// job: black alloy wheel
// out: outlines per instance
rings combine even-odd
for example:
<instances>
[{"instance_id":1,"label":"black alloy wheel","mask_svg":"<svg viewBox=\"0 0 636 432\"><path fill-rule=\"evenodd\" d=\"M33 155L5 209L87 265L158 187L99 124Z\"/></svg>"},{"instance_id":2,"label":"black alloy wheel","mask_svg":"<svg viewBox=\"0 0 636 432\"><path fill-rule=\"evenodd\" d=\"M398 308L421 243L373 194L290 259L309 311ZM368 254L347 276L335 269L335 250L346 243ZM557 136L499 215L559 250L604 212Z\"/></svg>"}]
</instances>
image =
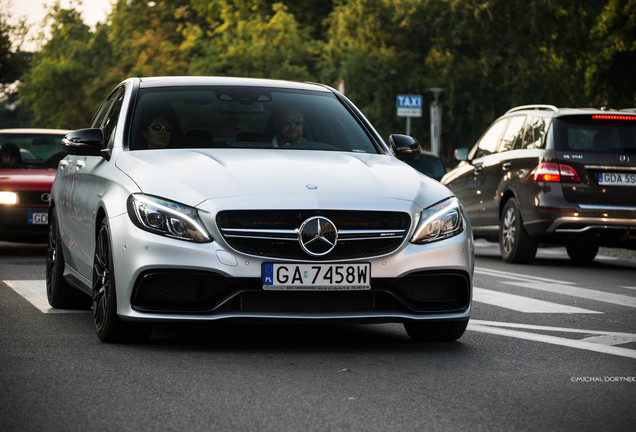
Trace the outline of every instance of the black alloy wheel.
<instances>
[{"instance_id":1,"label":"black alloy wheel","mask_svg":"<svg viewBox=\"0 0 636 432\"><path fill-rule=\"evenodd\" d=\"M104 342L130 342L147 340L153 327L146 324L124 322L117 314L117 301L115 285L113 260L111 251L109 229L105 219L101 224L97 235L94 259L92 284L93 296L93 320L96 333L100 340Z\"/></svg>"},{"instance_id":2,"label":"black alloy wheel","mask_svg":"<svg viewBox=\"0 0 636 432\"><path fill-rule=\"evenodd\" d=\"M511 198L505 203L500 224L500 233L499 238L501 255L503 260L510 263L530 263L535 257L538 245L536 239L529 236L523 227L519 206L515 198Z\"/></svg>"},{"instance_id":3,"label":"black alloy wheel","mask_svg":"<svg viewBox=\"0 0 636 432\"><path fill-rule=\"evenodd\" d=\"M65 263L57 224L56 209L52 208L50 213L49 222L49 231L46 254L46 286L48 302L53 308L68 309L88 309L90 306L90 297L73 287L64 279L63 274Z\"/></svg>"}]
</instances>

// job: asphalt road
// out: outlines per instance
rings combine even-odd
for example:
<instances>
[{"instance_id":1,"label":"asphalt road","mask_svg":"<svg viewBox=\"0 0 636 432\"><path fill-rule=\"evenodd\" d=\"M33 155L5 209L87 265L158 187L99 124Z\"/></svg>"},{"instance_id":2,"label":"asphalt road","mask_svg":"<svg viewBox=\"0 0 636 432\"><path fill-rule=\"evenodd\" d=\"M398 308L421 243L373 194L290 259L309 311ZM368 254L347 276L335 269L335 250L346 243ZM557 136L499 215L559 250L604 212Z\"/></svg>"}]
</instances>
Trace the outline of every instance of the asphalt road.
<instances>
[{"instance_id":1,"label":"asphalt road","mask_svg":"<svg viewBox=\"0 0 636 432\"><path fill-rule=\"evenodd\" d=\"M44 248L0 243L0 431L386 431L401 430L451 431L632 431L636 420L636 260L628 255L610 256L606 253L589 266L573 266L561 249L541 251L534 265L513 265L502 263L495 245L478 244L474 310L467 333L456 343L430 344L411 342L401 325L263 326L214 325L159 325L146 345L116 345L100 343L93 333L90 312L53 312L43 303Z\"/></svg>"}]
</instances>

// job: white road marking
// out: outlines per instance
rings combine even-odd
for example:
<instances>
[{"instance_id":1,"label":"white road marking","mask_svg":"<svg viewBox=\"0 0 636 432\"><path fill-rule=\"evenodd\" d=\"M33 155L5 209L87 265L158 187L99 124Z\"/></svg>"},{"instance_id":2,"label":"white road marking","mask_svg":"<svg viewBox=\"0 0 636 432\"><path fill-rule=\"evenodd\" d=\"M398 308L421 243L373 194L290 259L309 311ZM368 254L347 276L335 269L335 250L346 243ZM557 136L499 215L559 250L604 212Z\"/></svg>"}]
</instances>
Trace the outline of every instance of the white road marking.
<instances>
[{"instance_id":1,"label":"white road marking","mask_svg":"<svg viewBox=\"0 0 636 432\"><path fill-rule=\"evenodd\" d=\"M632 290L636 290L636 287L628 286L621 286L621 288L629 289Z\"/></svg>"},{"instance_id":2,"label":"white road marking","mask_svg":"<svg viewBox=\"0 0 636 432\"><path fill-rule=\"evenodd\" d=\"M56 309L52 308L49 304L46 292L46 280L4 280L3 282L23 297L42 312L45 313L87 313L87 310L78 310Z\"/></svg>"},{"instance_id":3,"label":"white road marking","mask_svg":"<svg viewBox=\"0 0 636 432\"><path fill-rule=\"evenodd\" d=\"M484 303L525 313L555 313L572 314L576 313L595 314L603 313L597 311L589 310L571 306L554 303L530 298L476 287L473 287L473 300L480 303Z\"/></svg>"},{"instance_id":4,"label":"white road marking","mask_svg":"<svg viewBox=\"0 0 636 432\"><path fill-rule=\"evenodd\" d=\"M609 335L604 335L592 336L581 340L589 342L606 345L619 345L636 342L636 334L616 335L611 334Z\"/></svg>"},{"instance_id":5,"label":"white road marking","mask_svg":"<svg viewBox=\"0 0 636 432\"><path fill-rule=\"evenodd\" d=\"M535 281L540 282L553 283L565 285L572 285L573 282L557 280L557 279L546 278L528 275L521 274L502 271L493 269L476 267L474 270L475 273L488 275L503 278L522 281Z\"/></svg>"},{"instance_id":6,"label":"white road marking","mask_svg":"<svg viewBox=\"0 0 636 432\"><path fill-rule=\"evenodd\" d=\"M501 283L548 292L571 296L581 298L593 300L601 302L636 308L636 297L594 290L567 285L553 283L533 282L509 282L505 281Z\"/></svg>"},{"instance_id":7,"label":"white road marking","mask_svg":"<svg viewBox=\"0 0 636 432\"><path fill-rule=\"evenodd\" d=\"M468 326L468 330L540 342L590 351L608 354L636 359L636 350L597 343L603 338L585 339L579 340L515 330L513 328L532 330L564 332L565 333L577 333L594 334L601 336L620 338L624 340L636 340L636 334L574 329L567 328L549 327L510 323L474 320L470 319Z\"/></svg>"}]
</instances>

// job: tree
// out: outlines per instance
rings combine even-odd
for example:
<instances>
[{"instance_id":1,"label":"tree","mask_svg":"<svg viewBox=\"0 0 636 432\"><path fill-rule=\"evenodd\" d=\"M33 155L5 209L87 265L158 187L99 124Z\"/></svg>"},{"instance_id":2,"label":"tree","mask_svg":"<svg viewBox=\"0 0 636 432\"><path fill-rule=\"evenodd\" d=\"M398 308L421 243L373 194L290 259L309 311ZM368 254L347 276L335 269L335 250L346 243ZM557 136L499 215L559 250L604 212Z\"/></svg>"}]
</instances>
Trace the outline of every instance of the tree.
<instances>
[{"instance_id":1,"label":"tree","mask_svg":"<svg viewBox=\"0 0 636 432\"><path fill-rule=\"evenodd\" d=\"M13 127L18 125L18 96L15 83L27 69L28 65L28 54L20 52L21 41L23 41L26 33L26 26L23 19L16 25L11 25L7 20L8 15L0 10L0 127Z\"/></svg>"},{"instance_id":2,"label":"tree","mask_svg":"<svg viewBox=\"0 0 636 432\"><path fill-rule=\"evenodd\" d=\"M89 94L90 84L99 72L87 66L92 59L90 28L82 21L79 13L73 9L63 9L56 2L49 15L51 35L50 39L34 57L31 70L25 75L19 90L21 100L26 103L32 114L31 124L38 127L63 128L73 129L85 126L89 121L95 109L94 102L85 96Z\"/></svg>"},{"instance_id":3,"label":"tree","mask_svg":"<svg viewBox=\"0 0 636 432\"><path fill-rule=\"evenodd\" d=\"M591 41L587 64L585 86L587 94L596 106L608 106L616 108L631 107L636 107L636 86L633 78L636 74L636 9L636 0L609 0L592 29L590 37Z\"/></svg>"},{"instance_id":4,"label":"tree","mask_svg":"<svg viewBox=\"0 0 636 432\"><path fill-rule=\"evenodd\" d=\"M190 57L180 48L184 41L183 31L197 18L191 13L190 0L166 0L162 1L132 0L118 0L111 14L111 23L108 39L114 54L118 60L113 73L121 77L137 76L181 75L186 73L189 67Z\"/></svg>"},{"instance_id":5,"label":"tree","mask_svg":"<svg viewBox=\"0 0 636 432\"><path fill-rule=\"evenodd\" d=\"M266 1L228 0L209 3L205 1L193 1L193 7L205 21L205 25L192 26L187 29L187 39L185 45L189 47L192 57L189 73L196 75L222 75L275 78L298 80L309 80L314 76L313 71L317 56L316 43L310 38L311 28L301 28L296 20L283 3L268 4Z\"/></svg>"},{"instance_id":6,"label":"tree","mask_svg":"<svg viewBox=\"0 0 636 432\"><path fill-rule=\"evenodd\" d=\"M426 69L424 60L430 48L430 41L424 3L418 0L351 0L336 2L334 10L328 19L328 39L323 48L323 58L320 77L323 82L335 86L341 78L346 82L346 94L376 126L382 136L387 137L389 133L403 131L405 119L396 118L396 96L403 93L421 93L430 87L430 72ZM423 121L414 124L414 136L425 136Z\"/></svg>"}]
</instances>

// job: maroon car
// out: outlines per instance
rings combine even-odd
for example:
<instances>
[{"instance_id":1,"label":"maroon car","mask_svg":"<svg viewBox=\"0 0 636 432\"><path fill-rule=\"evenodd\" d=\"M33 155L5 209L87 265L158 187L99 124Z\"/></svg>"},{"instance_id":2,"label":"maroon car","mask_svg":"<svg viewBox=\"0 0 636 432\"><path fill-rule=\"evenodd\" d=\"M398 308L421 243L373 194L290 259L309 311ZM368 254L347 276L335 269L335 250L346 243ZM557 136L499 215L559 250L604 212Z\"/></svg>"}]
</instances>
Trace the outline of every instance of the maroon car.
<instances>
[{"instance_id":1,"label":"maroon car","mask_svg":"<svg viewBox=\"0 0 636 432\"><path fill-rule=\"evenodd\" d=\"M49 195L59 161L66 155L62 151L61 140L68 131L55 129L0 129L0 240L33 243L46 243L48 233L47 218Z\"/></svg>"}]
</instances>

